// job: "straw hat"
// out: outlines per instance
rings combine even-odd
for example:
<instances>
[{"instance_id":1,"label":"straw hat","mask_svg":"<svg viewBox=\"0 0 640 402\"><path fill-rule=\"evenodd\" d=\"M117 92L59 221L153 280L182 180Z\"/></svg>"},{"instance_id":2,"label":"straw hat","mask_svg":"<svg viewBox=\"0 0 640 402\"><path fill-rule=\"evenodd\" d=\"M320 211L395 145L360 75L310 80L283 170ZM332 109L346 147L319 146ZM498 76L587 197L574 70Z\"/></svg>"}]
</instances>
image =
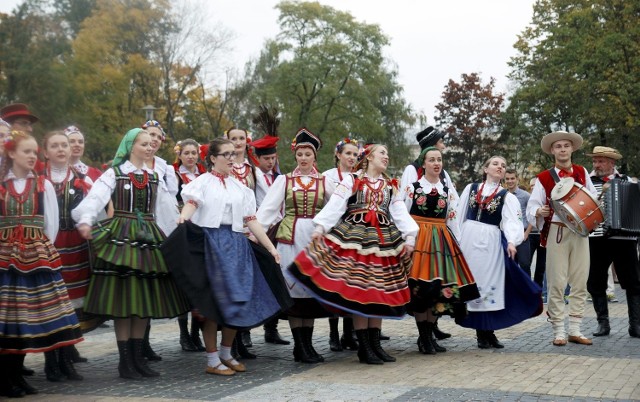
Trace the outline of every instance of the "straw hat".
<instances>
[{"instance_id":1,"label":"straw hat","mask_svg":"<svg viewBox=\"0 0 640 402\"><path fill-rule=\"evenodd\" d=\"M616 149L608 147L602 146L595 146L591 154L586 154L586 156L593 157L605 157L613 159L618 160L622 158L622 156Z\"/></svg>"},{"instance_id":2,"label":"straw hat","mask_svg":"<svg viewBox=\"0 0 640 402\"><path fill-rule=\"evenodd\" d=\"M583 138L579 134L571 132L561 131L554 131L554 132L547 134L542 138L541 143L541 147L544 152L548 154L552 154L551 150L553 143L562 140L567 140L572 142L573 146L573 152L581 148L583 143Z\"/></svg>"}]
</instances>

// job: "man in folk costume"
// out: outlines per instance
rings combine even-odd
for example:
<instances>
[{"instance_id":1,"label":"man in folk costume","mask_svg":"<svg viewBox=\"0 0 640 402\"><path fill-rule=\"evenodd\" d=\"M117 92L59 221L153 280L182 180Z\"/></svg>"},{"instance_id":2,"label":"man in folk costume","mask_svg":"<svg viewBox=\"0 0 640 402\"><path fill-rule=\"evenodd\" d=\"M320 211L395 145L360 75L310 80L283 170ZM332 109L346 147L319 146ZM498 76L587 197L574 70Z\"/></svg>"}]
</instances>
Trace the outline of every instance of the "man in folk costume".
<instances>
[{"instance_id":1,"label":"man in folk costume","mask_svg":"<svg viewBox=\"0 0 640 402\"><path fill-rule=\"evenodd\" d=\"M589 235L590 258L590 268L587 286L588 292L592 295L593 306L597 316L598 327L593 336L605 336L610 334L610 327L608 309L607 287L608 269L613 261L621 287L626 290L627 296L629 323L629 335L640 339L640 269L637 250L637 236L608 236L601 225ZM619 173L616 168L616 161L621 159L622 155L615 149L602 146L595 146L592 153L586 155L592 157L593 163L593 170L590 175L592 181L599 195L603 192L603 186L610 180L615 179L625 181L634 180ZM635 208L635 205L623 205L622 208Z\"/></svg>"},{"instance_id":2,"label":"man in folk costume","mask_svg":"<svg viewBox=\"0 0 640 402\"><path fill-rule=\"evenodd\" d=\"M548 312L549 320L552 324L554 335L553 345L564 346L568 341L576 344L591 345L592 341L581 333L580 329L585 307L590 260L589 255L589 242L587 237L583 237L569 230L549 205L552 190L561 177L571 177L595 196L596 192L587 171L583 166L572 164L571 154L582 147L583 139L579 134L559 131L546 134L541 141L541 147L544 152L554 157L555 163L554 167L539 174L527 207L527 218L531 224L541 229L541 246L547 247L547 252ZM571 287L569 298L569 330L567 339L565 325L565 314L564 291L568 283Z\"/></svg>"},{"instance_id":3,"label":"man in folk costume","mask_svg":"<svg viewBox=\"0 0 640 402\"><path fill-rule=\"evenodd\" d=\"M259 115L254 118L254 121L265 134L262 138L249 142L251 159L255 162L258 168L256 171L256 187L255 191L257 208L259 208L269 189L274 182L276 178L280 173L278 168L277 149L277 143L280 139L277 136L277 128L279 124L279 119L277 119L277 111L274 107L270 109L265 106L261 106ZM289 345L290 342L282 338L277 329L278 321L277 317L264 324L264 334L265 342L276 344Z\"/></svg>"}]
</instances>

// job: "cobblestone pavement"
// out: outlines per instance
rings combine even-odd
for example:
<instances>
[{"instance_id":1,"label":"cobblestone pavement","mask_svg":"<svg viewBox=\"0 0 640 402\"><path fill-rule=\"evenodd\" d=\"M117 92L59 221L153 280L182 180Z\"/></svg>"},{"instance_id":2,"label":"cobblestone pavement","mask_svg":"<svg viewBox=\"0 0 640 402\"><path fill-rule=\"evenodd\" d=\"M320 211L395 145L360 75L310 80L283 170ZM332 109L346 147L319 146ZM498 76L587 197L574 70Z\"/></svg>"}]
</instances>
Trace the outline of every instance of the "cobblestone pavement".
<instances>
[{"instance_id":1,"label":"cobblestone pavement","mask_svg":"<svg viewBox=\"0 0 640 402\"><path fill-rule=\"evenodd\" d=\"M629 337L627 331L627 310L624 292L616 288L619 303L609 303L612 331L610 337L594 338L594 346L569 344L564 347L553 347L551 328L542 315L510 328L496 332L505 345L503 350L481 350L476 347L474 331L456 326L450 318L440 320L440 328L454 334L452 338L440 342L449 351L432 356L419 354L416 345L417 330L411 317L396 321L384 321L383 332L392 337L382 345L398 358L398 362L375 366L359 364L355 352L330 352L328 345L328 325L326 319L316 321L315 346L326 359L324 364L310 365L292 362L292 347L264 344L262 328L252 330L256 360L245 360L249 371L229 378L204 374L206 358L204 353L181 352L178 342L177 320L159 320L152 323L152 346L163 358L162 362L152 363L152 367L162 373L162 377L140 381L126 381L117 377L118 355L112 328L96 330L77 347L90 362L76 365L79 372L85 376L85 381L47 382L44 376L42 355L28 355L26 365L38 371L30 382L40 390L40 394L26 399L36 401L130 401L145 398L153 401L182 400L403 400L474 401L563 401L640 400L640 340ZM589 302L582 332L589 335L597 327L592 306ZM279 327L282 334L291 339L286 322L281 321Z\"/></svg>"}]
</instances>

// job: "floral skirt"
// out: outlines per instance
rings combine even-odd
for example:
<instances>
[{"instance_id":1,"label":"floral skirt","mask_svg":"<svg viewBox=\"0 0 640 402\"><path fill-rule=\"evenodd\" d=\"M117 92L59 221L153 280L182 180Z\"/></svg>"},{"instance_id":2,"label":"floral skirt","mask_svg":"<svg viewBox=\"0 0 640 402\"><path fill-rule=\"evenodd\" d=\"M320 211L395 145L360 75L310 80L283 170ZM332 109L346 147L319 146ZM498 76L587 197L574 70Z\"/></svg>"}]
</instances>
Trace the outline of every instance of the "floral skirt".
<instances>
[{"instance_id":1,"label":"floral skirt","mask_svg":"<svg viewBox=\"0 0 640 402\"><path fill-rule=\"evenodd\" d=\"M411 290L411 302L408 306L409 312L424 312L430 309L437 315L449 315L462 319L466 314L466 306L465 302L480 297L474 278L455 238L447 227L444 219L428 218L412 215L420 227L416 241L408 283Z\"/></svg>"}]
</instances>

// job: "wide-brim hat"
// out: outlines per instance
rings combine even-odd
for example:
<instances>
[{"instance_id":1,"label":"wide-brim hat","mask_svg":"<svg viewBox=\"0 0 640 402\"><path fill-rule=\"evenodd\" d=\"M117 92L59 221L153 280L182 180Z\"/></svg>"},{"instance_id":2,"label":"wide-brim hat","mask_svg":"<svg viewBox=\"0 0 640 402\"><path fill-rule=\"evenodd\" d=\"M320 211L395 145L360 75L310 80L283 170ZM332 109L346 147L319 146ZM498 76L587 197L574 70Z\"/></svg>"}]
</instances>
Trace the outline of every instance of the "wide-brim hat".
<instances>
[{"instance_id":1,"label":"wide-brim hat","mask_svg":"<svg viewBox=\"0 0 640 402\"><path fill-rule=\"evenodd\" d=\"M553 143L562 140L567 140L573 143L573 152L581 148L583 143L583 138L578 134L573 132L559 131L554 131L554 132L547 134L542 138L541 143L541 147L544 152L551 155L552 154L551 150Z\"/></svg>"},{"instance_id":2,"label":"wide-brim hat","mask_svg":"<svg viewBox=\"0 0 640 402\"><path fill-rule=\"evenodd\" d=\"M313 148L316 152L322 147L322 142L319 137L318 137L309 130L304 127L299 129L292 144L292 148L294 151L298 148L304 146L309 146Z\"/></svg>"},{"instance_id":3,"label":"wide-brim hat","mask_svg":"<svg viewBox=\"0 0 640 402\"><path fill-rule=\"evenodd\" d=\"M586 154L586 156L593 157L605 157L613 159L618 160L622 158L622 156L616 149L608 147L602 146L595 146L591 154Z\"/></svg>"},{"instance_id":4,"label":"wide-brim hat","mask_svg":"<svg viewBox=\"0 0 640 402\"><path fill-rule=\"evenodd\" d=\"M15 103L6 106L0 109L0 118L10 123L14 120L19 117L23 117L28 119L32 123L39 121L39 118L30 112L26 104L19 103Z\"/></svg>"},{"instance_id":5,"label":"wide-brim hat","mask_svg":"<svg viewBox=\"0 0 640 402\"><path fill-rule=\"evenodd\" d=\"M429 126L420 132L416 134L416 138L422 150L430 146L434 146L438 141L440 139L445 137L446 133L442 131L438 130L431 126Z\"/></svg>"}]
</instances>

